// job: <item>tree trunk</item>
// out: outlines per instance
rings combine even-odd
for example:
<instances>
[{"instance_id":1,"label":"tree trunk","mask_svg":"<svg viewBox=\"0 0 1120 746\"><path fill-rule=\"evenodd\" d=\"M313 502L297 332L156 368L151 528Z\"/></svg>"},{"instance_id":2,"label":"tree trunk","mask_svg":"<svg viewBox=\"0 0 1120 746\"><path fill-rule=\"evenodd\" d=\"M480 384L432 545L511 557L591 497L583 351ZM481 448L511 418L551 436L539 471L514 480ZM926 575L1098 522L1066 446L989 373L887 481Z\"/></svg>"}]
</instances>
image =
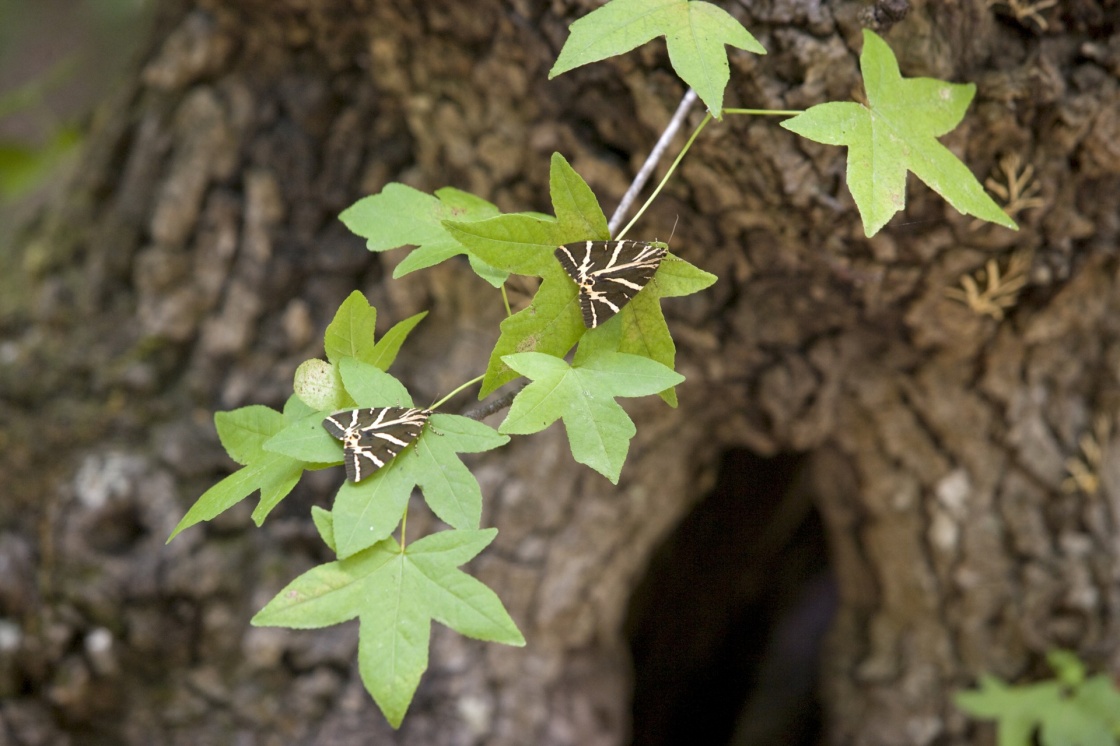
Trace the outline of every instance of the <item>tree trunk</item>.
<instances>
[{"instance_id":1,"label":"tree trunk","mask_svg":"<svg viewBox=\"0 0 1120 746\"><path fill-rule=\"evenodd\" d=\"M821 674L830 744L990 743L991 729L966 720L950 698L984 672L1025 681L1044 672L1043 655L1055 646L1075 649L1094 669L1120 672L1120 437L1120 332L1120 12L1115 0L1083 0L1020 18L980 0L916 3L887 37L907 75L977 82L979 93L962 127L944 139L982 179L1013 154L1033 168L1038 201L1016 211L1020 232L972 224L911 177L908 209L874 239L865 239L843 180L845 151L800 140L768 118L731 117L707 129L635 238L674 236L673 251L722 278L703 295L665 302L685 382L676 411L651 398L628 406L639 428L618 488L572 462L559 426L473 461L487 501L483 521L501 534L470 568L498 592L529 641L523 650L473 642L434 625L431 666L400 732L390 730L362 688L355 667L356 625L302 632L249 628L250 615L304 568L330 559L307 517L311 504L329 505L339 470L310 473L258 531L245 504L163 546L184 508L230 468L213 432L212 411L285 400L296 364L321 354L322 331L343 298L357 286L378 309L382 326L431 309L394 369L420 400L431 400L483 370L503 312L500 297L455 262L392 281L401 252L372 256L335 218L347 205L395 180L426 190L457 185L510 210L547 209L547 157L561 151L609 206L618 199L683 94L661 44L546 81L569 22L596 3L309 0L168 0L137 73L96 116L85 160L63 196L26 231L0 274L0 459L6 495L0 510L1 730L16 743L624 744L631 734L632 673L624 628L643 629L642 612L662 600L656 585L630 604L655 551L715 484L724 453L747 448L756 460L792 457L800 473L761 487L730 479L743 504L718 529L736 538L766 490L813 503L822 515L840 600ZM728 106L803 108L858 92L859 25L887 4L773 2L729 6L771 51L765 58L733 52ZM1025 266L1026 288L1000 305L960 304L945 293L993 259L1001 273ZM733 592L701 573L683 573L710 604ZM759 573L749 550L724 564L742 578ZM431 519L408 522L419 534L435 527ZM704 536L688 543L704 557Z\"/></svg>"}]
</instances>

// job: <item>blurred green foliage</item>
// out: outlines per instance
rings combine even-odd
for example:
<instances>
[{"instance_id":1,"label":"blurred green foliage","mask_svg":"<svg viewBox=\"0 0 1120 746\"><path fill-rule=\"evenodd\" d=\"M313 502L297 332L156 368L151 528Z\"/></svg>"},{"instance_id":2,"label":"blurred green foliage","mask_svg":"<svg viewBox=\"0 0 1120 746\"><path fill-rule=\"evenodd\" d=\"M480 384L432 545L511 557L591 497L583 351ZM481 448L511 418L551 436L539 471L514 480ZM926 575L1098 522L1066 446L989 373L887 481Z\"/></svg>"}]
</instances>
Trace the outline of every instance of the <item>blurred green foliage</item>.
<instances>
[{"instance_id":1,"label":"blurred green foliage","mask_svg":"<svg viewBox=\"0 0 1120 746\"><path fill-rule=\"evenodd\" d=\"M0 0L0 206L29 194L47 183L82 141L80 122L110 87L133 52L140 36L137 32L147 16L152 0ZM6 215L0 214L0 222L6 222Z\"/></svg>"}]
</instances>

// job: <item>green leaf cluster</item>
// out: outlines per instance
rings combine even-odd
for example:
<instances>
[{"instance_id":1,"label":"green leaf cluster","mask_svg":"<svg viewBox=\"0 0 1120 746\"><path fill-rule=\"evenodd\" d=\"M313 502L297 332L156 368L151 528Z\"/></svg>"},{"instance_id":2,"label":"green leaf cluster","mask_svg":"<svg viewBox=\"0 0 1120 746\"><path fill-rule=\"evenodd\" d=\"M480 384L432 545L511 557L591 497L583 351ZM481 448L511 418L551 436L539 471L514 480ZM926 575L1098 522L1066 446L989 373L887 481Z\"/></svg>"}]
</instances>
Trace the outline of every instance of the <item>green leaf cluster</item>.
<instances>
[{"instance_id":1,"label":"green leaf cluster","mask_svg":"<svg viewBox=\"0 0 1120 746\"><path fill-rule=\"evenodd\" d=\"M936 139L958 126L975 93L975 86L949 83L931 78L902 78L895 56L886 43L872 31L864 29L860 62L866 89L866 103L832 102L818 104L782 123L785 128L815 142L848 147L847 181L868 236L874 236L905 204L906 173L910 171L962 213L1017 230L1016 224L991 198L968 168ZM725 45L764 55L766 50L740 23L720 8L700 0L613 0L571 24L570 35L550 73L550 78L583 65L625 53L660 36L665 36L671 64L684 82L691 86L715 118L722 117L724 91L730 79ZM736 113L768 113L752 110L730 110Z\"/></svg>"},{"instance_id":2,"label":"green leaf cluster","mask_svg":"<svg viewBox=\"0 0 1120 746\"><path fill-rule=\"evenodd\" d=\"M439 200L401 185L389 185L381 194L366 198L342 215L349 226L367 238L373 251L408 243L419 245L397 267L413 269L463 252L498 277L519 274L542 278L540 286L528 307L504 319L478 394L483 398L527 372L514 363L522 355L534 352L568 368L562 359L580 342L580 365L569 368L577 378L599 366L624 377L639 370L662 385L652 391L612 384L609 375L585 377L577 388L565 388L552 401L556 406L581 407L605 420L590 425L612 435L614 442L597 446L597 456L591 453L584 423L571 416L564 418L574 457L616 482L634 427L612 397L660 394L672 407L678 403L673 387L683 379L674 372L675 346L660 307L660 298L689 295L712 285L716 277L670 254L662 263L651 282L611 320L591 332L585 328L579 308L577 287L553 255L558 246L579 241L610 239L607 220L592 190L560 154L553 154L550 171L550 193L555 216L521 213L501 215L480 208L437 223L437 217L446 213ZM352 407L342 394L353 387L337 385L338 368L330 363L310 360L297 376L296 392L306 401L313 399L317 406ZM524 411L524 401L538 393L536 383L519 393L509 415ZM527 433L525 422L512 424L508 417L500 432ZM600 341L586 348L580 340L592 337Z\"/></svg>"},{"instance_id":3,"label":"green leaf cluster","mask_svg":"<svg viewBox=\"0 0 1120 746\"><path fill-rule=\"evenodd\" d=\"M1036 733L1040 746L1116 746L1120 741L1120 690L1107 675L1087 677L1082 663L1071 652L1055 651L1048 658L1058 677L1054 680L1019 686L1010 686L993 676L982 676L979 689L958 693L955 698L958 705L973 716L997 721L999 746L1032 746Z\"/></svg>"},{"instance_id":4,"label":"green leaf cluster","mask_svg":"<svg viewBox=\"0 0 1120 746\"><path fill-rule=\"evenodd\" d=\"M391 724L400 725L426 665L432 619L477 639L522 646L524 638L492 590L459 569L491 543L497 531L480 527L483 494L459 454L487 451L504 445L512 434L531 434L562 421L574 458L617 484L636 426L616 399L657 394L676 407L675 348L659 300L689 295L712 285L716 277L668 253L651 280L618 314L591 331L584 328L576 286L553 255L559 245L611 238L606 218L589 186L558 152L552 156L549 183L553 214L502 213L488 201L447 186L431 195L393 183L342 212L341 220L375 252L411 246L392 273L396 278L464 254L476 274L505 295L505 283L512 273L540 278L539 288L527 308L504 319L481 382L480 399L519 377L529 378L497 431L470 418L434 413L415 441L365 479L341 484L330 510L313 508L312 521L337 560L312 569L291 582L253 618L253 624L313 628L360 619L359 665L363 681ZM335 410L414 405L407 388L387 372L409 334L426 314L405 319L375 340L376 311L358 291L343 303L324 334L325 359L308 359L296 369L291 396L281 411L252 405L214 416L221 443L240 468L206 491L178 524L171 537L259 492L253 519L259 525L306 471L339 465L344 456L341 445L321 424ZM937 140L960 122L976 88L924 78L903 79L891 49L867 30L861 60L868 103L829 102L799 113L782 126L812 140L848 147L848 183L870 237L905 205L906 172L911 171L963 213L1015 228L963 164ZM705 124L723 114L723 96L729 77L726 45L765 55L762 45L728 13L703 0L613 0L575 23L549 77L665 37L671 64L710 109L666 175L666 180ZM1012 688L989 676L978 691L959 694L959 704L974 714L999 720L1001 745L1026 744L1037 729L1043 745L1115 743L1120 696L1102 676L1087 680L1077 659L1056 655L1060 681ZM450 528L408 543L405 530L409 500L417 487L432 512Z\"/></svg>"},{"instance_id":5,"label":"green leaf cluster","mask_svg":"<svg viewBox=\"0 0 1120 746\"><path fill-rule=\"evenodd\" d=\"M316 508L312 515L322 538L340 559L308 571L293 581L251 620L256 625L310 628L360 619L359 668L365 685L392 725L399 726L426 665L430 624L433 619L471 637L517 645L525 644L520 632L493 592L457 568L488 545L497 531L479 529L483 500L479 485L457 454L487 451L507 443L509 437L466 417L434 413L419 437L390 462L359 483L343 482L330 511ZM253 516L258 526L277 503L292 490L304 471L341 464L343 446L322 427L322 420L339 407L413 406L408 390L387 372L406 337L425 314L401 321L375 342L376 311L358 291L344 301L325 333L326 360L308 360L296 370L293 394L281 412L259 405L216 414L215 421L222 444L241 468L209 489L186 514L170 537L203 520L209 520L259 489L262 496ZM419 487L429 507L450 529L405 545L390 536L400 526L414 487Z\"/></svg>"},{"instance_id":6,"label":"green leaf cluster","mask_svg":"<svg viewBox=\"0 0 1120 746\"><path fill-rule=\"evenodd\" d=\"M558 246L582 240L609 240L607 220L590 188L561 155L553 154L550 172L550 194L556 218L509 215L471 223L449 221L444 224L450 233L486 262L507 272L541 277L542 282L530 305L502 322L500 337L492 352L479 397L483 397L519 376L505 359L510 354L537 352L563 358L586 332L578 305L578 288L564 272L553 254ZM717 277L671 255L664 260L649 285L596 332L619 335L616 350L646 357L672 369L675 357L675 347L657 300L697 292L713 284ZM676 398L667 388L665 398L675 406Z\"/></svg>"}]
</instances>

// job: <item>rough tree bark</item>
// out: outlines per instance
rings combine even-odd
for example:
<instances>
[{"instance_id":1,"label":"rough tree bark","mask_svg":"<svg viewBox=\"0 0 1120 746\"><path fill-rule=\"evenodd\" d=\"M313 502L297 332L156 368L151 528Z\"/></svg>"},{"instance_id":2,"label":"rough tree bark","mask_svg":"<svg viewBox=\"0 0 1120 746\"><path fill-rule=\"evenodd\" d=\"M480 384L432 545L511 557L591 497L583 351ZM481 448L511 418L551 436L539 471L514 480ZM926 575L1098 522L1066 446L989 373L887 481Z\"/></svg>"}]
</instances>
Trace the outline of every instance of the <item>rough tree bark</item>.
<instances>
[{"instance_id":1,"label":"rough tree bark","mask_svg":"<svg viewBox=\"0 0 1120 746\"><path fill-rule=\"evenodd\" d=\"M311 503L327 503L339 475L311 473L259 531L242 507L163 546L184 508L229 468L212 431L211 411L285 399L296 363L320 353L321 332L342 297L360 287L389 322L432 309L395 370L424 401L483 370L502 303L454 262L396 282L387 278L398 255L371 256L335 219L341 208L390 182L467 188L509 210L546 209L547 156L560 150L607 202L617 199L683 93L660 45L545 82L569 22L597 3L322 0L167 0L137 73L95 117L88 153L67 192L28 229L0 273L0 463L4 476L0 586L5 645L0 648L0 743L620 744L629 733L629 659L621 632L628 602L653 549L712 485L723 450L805 454L808 490L825 519L841 601L824 670L829 741L838 744L989 743L991 730L968 723L949 698L985 670L1008 678L1035 676L1048 648L1072 647L1098 669L1120 672L1120 437L1120 338L1120 7L1115 0L1081 0L1020 18L982 0L918 3L887 35L907 74L976 81L980 92L963 126L945 140L982 177L1013 153L1033 167L1040 202L1017 213L1021 232L975 226L912 180L908 210L873 240L865 239L843 183L844 153L800 140L768 121L733 119L708 129L640 234L667 237L679 216L673 250L722 278L707 294L665 304L687 380L677 411L651 400L632 407L639 431L618 489L573 464L557 428L475 462L498 541L471 567L500 594L530 642L524 650L484 645L434 629L431 665L403 728L392 734L362 689L354 667L356 628L294 633L246 626L251 613L302 569L327 559L306 516ZM765 59L735 53L728 104L793 109L858 91L859 25L907 4L772 2L730 5L771 51ZM1005 269L1014 251L1029 257L1028 284L999 320L946 298L946 290L993 258ZM1077 486L1063 485L1090 434L1103 454Z\"/></svg>"}]
</instances>

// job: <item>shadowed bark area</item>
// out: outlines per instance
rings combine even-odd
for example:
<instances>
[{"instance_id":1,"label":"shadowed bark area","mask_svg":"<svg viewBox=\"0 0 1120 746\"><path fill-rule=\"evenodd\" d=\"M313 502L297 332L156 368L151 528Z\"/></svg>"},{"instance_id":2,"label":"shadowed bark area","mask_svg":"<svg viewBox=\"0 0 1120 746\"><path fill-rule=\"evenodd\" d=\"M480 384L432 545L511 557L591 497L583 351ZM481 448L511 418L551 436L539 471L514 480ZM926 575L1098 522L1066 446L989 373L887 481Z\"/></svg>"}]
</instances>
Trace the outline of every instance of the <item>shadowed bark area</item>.
<instances>
[{"instance_id":1,"label":"shadowed bark area","mask_svg":"<svg viewBox=\"0 0 1120 746\"><path fill-rule=\"evenodd\" d=\"M163 546L186 506L231 468L213 432L212 411L285 400L296 364L321 353L321 333L342 299L357 286L379 310L380 328L430 308L393 371L425 402L483 371L503 311L500 297L457 262L391 281L402 252L371 256L335 219L343 207L395 180L427 191L453 184L512 210L547 209L547 159L561 151L609 206L619 198L683 93L661 44L545 82L570 22L595 3L314 0L167 1L135 77L95 116L88 154L62 199L25 230L16 251L0 260L0 466L5 494L0 513L0 596L6 644L0 651L0 719L13 740L26 743L621 744L630 737L630 672L622 621L654 549L714 484L722 451L745 448L760 457L803 453L804 485L823 516L841 601L824 665L826 727L832 744L989 743L991 730L967 722L950 697L984 671L1011 678L1039 675L1048 648L1074 648L1096 669L1120 672L1120 164L1120 33L1115 0L1081 0L1023 19L983 2L881 4L772 2L730 7L771 52L762 58L734 52L727 106L801 108L857 93L860 22L906 17L886 34L906 74L977 82L978 95L962 127L943 139L983 179L1013 155L1032 168L1037 200L1014 208L1020 232L972 224L911 178L907 211L868 241L843 184L845 152L798 139L768 119L731 118L708 128L635 237L668 237L676 226L673 251L722 278L706 294L664 303L687 380L675 411L654 398L626 404L639 428L618 488L572 462L559 427L473 461L498 538L470 569L498 592L529 641L524 650L481 644L434 626L430 666L402 729L392 733L362 688L355 665L357 625L303 632L249 628L247 619L296 574L329 558L307 517L311 504L328 505L341 470L311 473L257 531L245 504ZM1023 266L1024 289L993 298L983 278L970 307L945 295L992 259L1001 273ZM407 525L417 537L436 527L417 505Z\"/></svg>"}]
</instances>

